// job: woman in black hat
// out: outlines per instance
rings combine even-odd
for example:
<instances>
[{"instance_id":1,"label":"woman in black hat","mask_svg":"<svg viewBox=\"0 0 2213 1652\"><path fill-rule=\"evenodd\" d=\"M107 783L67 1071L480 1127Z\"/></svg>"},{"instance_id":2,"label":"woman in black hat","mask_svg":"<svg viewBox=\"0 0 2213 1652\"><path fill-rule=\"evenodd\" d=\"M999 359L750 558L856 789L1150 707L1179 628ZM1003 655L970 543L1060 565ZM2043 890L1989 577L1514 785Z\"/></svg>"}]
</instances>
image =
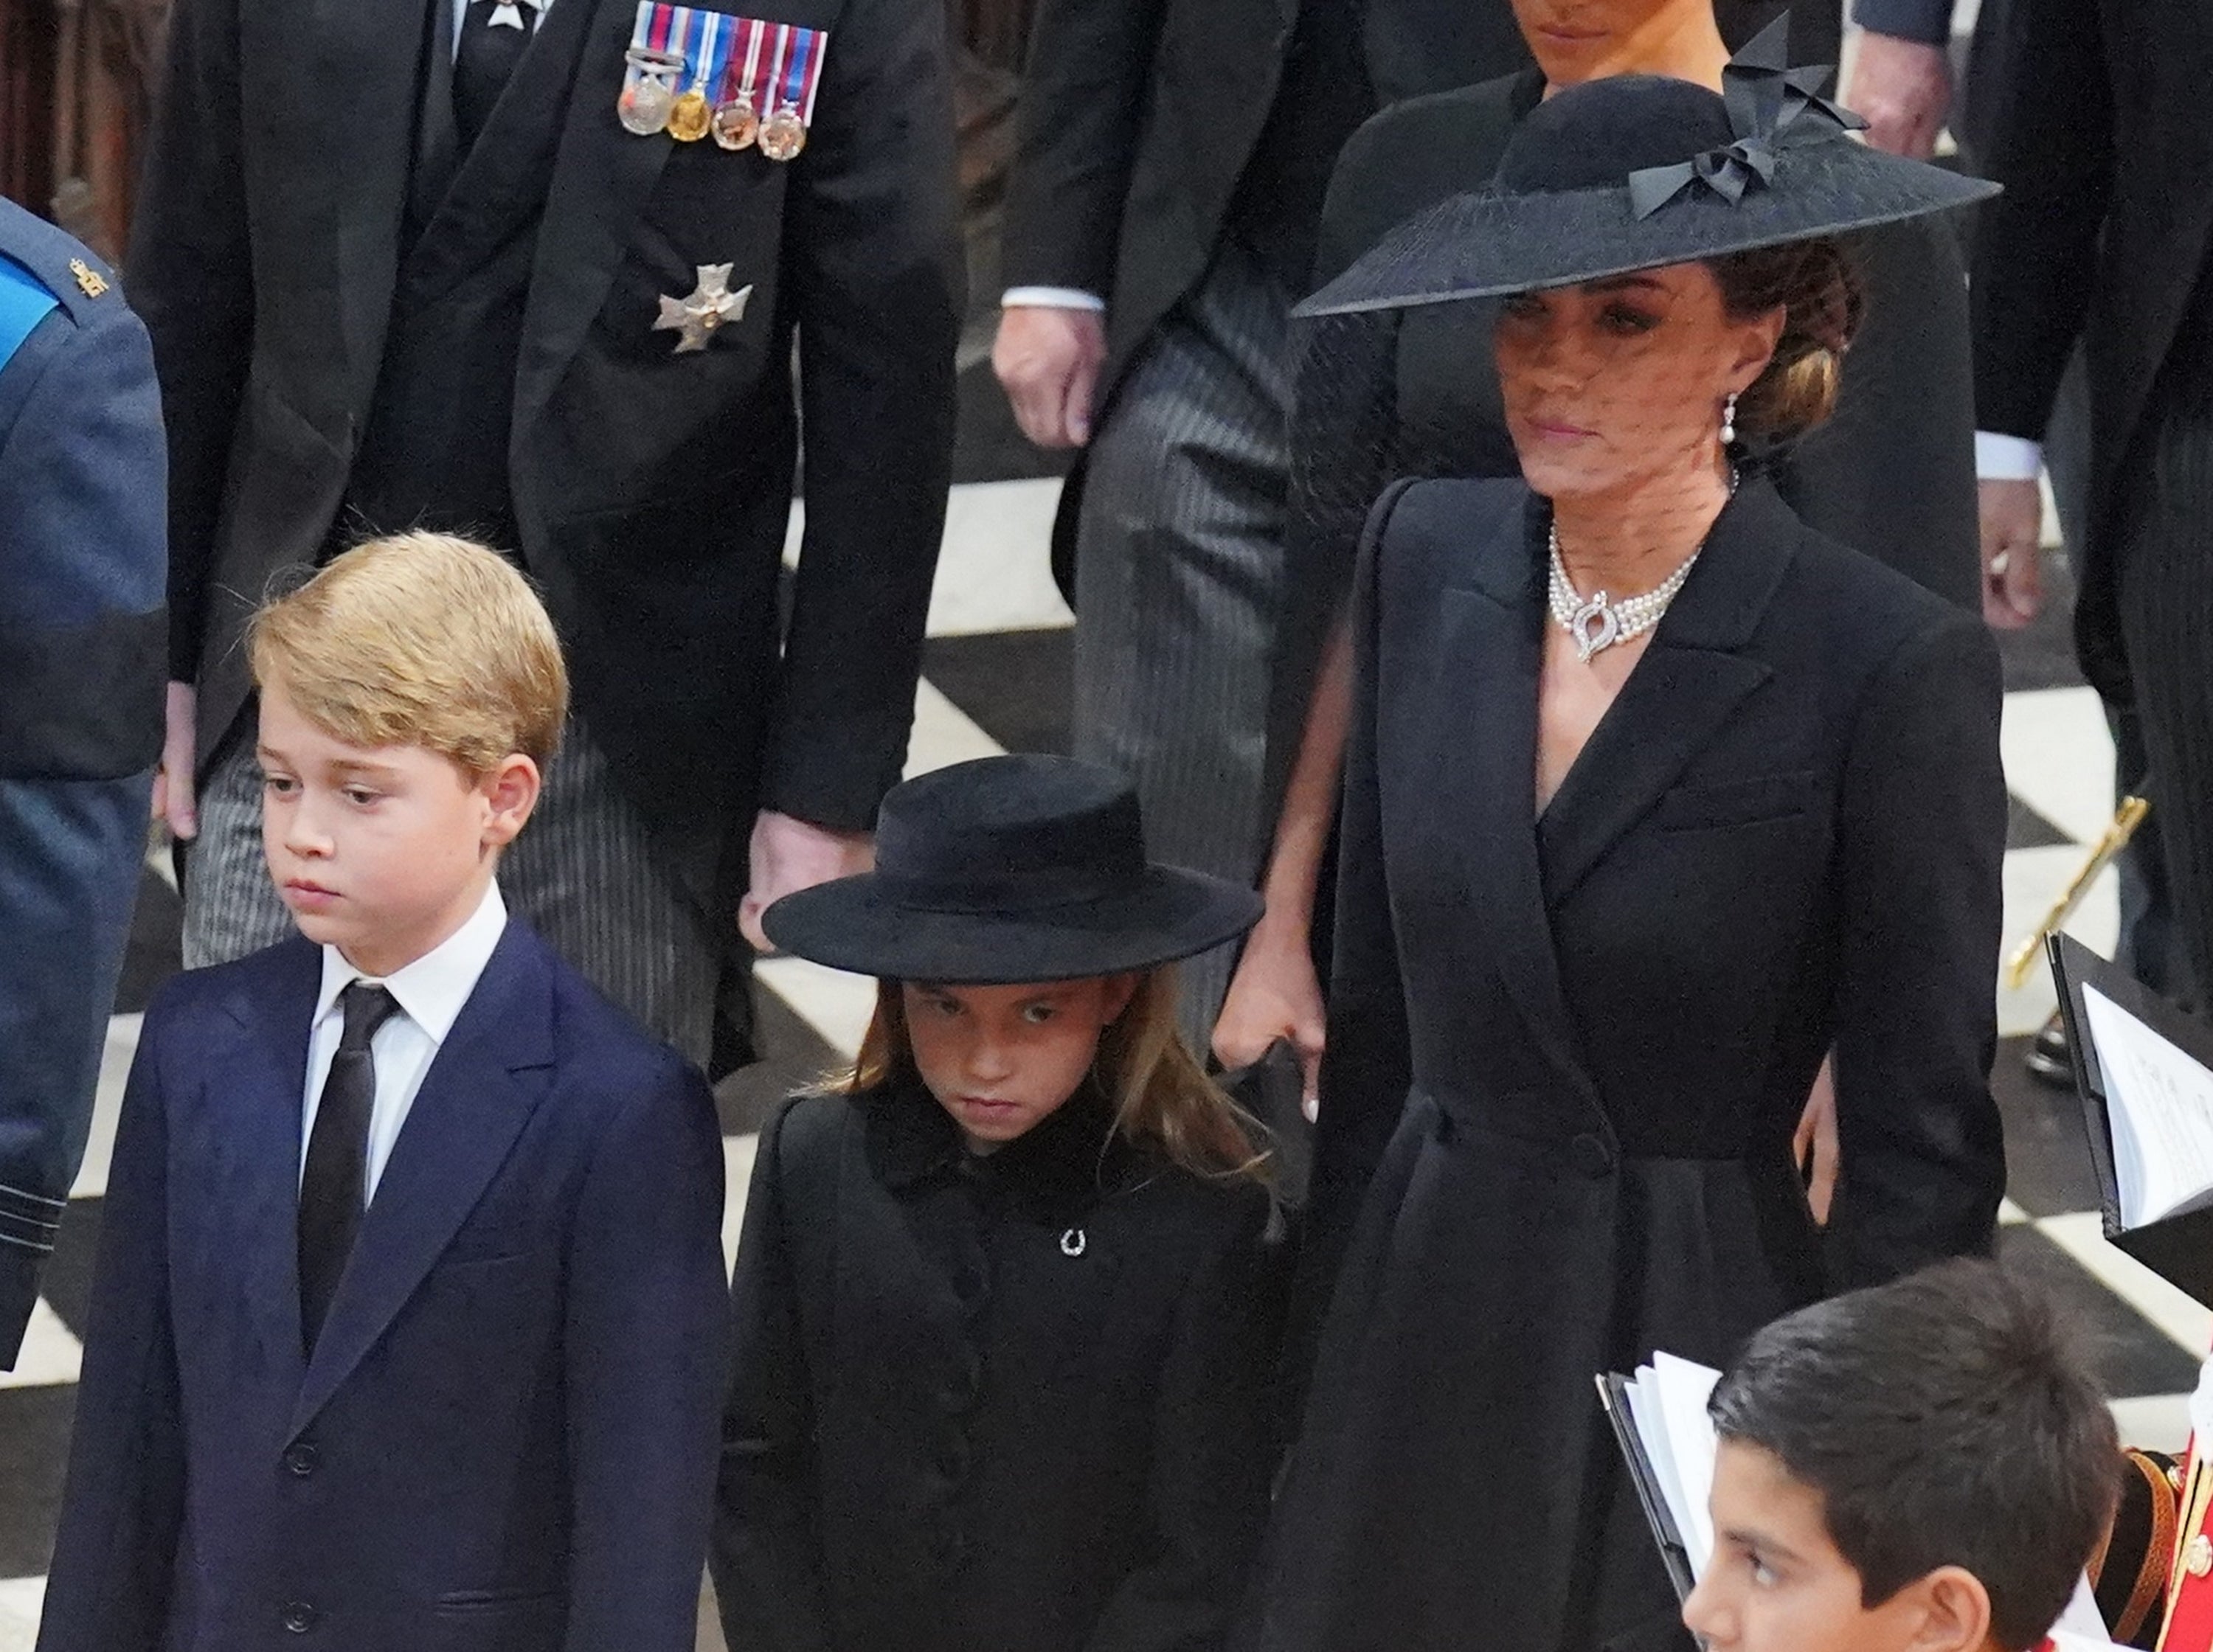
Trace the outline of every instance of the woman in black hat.
<instances>
[{"instance_id":1,"label":"woman in black hat","mask_svg":"<svg viewBox=\"0 0 2213 1652\"><path fill-rule=\"evenodd\" d=\"M1325 1259L1356 1204L1264 1569L1253 1643L1271 1652L1436 1652L1478 1645L1527 1652L1674 1645L1674 1601L1594 1396L1593 1378L1667 1351L1717 1366L1756 1326L1803 1301L1990 1244L2003 1161L1989 1088L2005 815L1996 649L1975 615L1804 527L1764 477L1739 471L1740 442L1820 417L1859 307L1836 235L1970 199L1984 187L1866 149L1799 75L1739 65L1726 99L1682 81L1620 76L1560 92L1521 124L1491 188L1412 221L1308 303L1318 313L1503 297L1496 338L1506 418L1527 481L1413 482L1388 491L1370 519L1355 598L1358 653L1313 1216ZM1834 1051L1844 1175L1826 1234L1812 1224L1789 1139L1816 1069Z\"/></svg>"},{"instance_id":2,"label":"woman in black hat","mask_svg":"<svg viewBox=\"0 0 2213 1652\"><path fill-rule=\"evenodd\" d=\"M1265 1516L1278 1295L1270 1193L1238 1116L1180 1042L1170 965L1249 928L1258 899L1222 881L1146 863L1135 792L1112 772L1056 757L1002 757L944 769L894 789L882 806L875 872L787 897L765 915L770 937L796 955L880 978L877 1012L849 1076L788 1106L761 1136L733 1288L737 1345L713 1564L728 1644L751 1652L1136 1652L1219 1645Z\"/></svg>"},{"instance_id":3,"label":"woman in black hat","mask_svg":"<svg viewBox=\"0 0 2213 1652\"><path fill-rule=\"evenodd\" d=\"M1274 655L1267 767L1280 811L1265 872L1269 911L1242 954L1214 1039L1225 1063L1241 1066L1279 1036L1303 1048L1311 1072L1324 1029L1310 924L1340 777L1349 650L1341 627L1355 546L1369 508L1392 479L1407 476L1515 476L1520 470L1489 359L1493 305L1481 302L1323 317L1301 329L1284 608ZM1784 500L1811 526L1970 607L1980 591L1966 283L1959 241L1949 224L1922 219L1884 227L1854 249L1869 292L1867 322L1852 338L1850 373L1831 417L1788 439L1747 423L1742 462L1771 474ZM1536 64L1518 73L1397 104L1369 120L1344 149L1321 225L1318 274L1332 278L1404 218L1490 178L1513 131L1552 90L1624 72L1665 75L1718 88L1729 57L1713 0L1515 0L1515 16ZM1747 50L1748 58L1779 50L1783 25ZM1794 9L1791 24L1811 22L1819 6Z\"/></svg>"}]
</instances>

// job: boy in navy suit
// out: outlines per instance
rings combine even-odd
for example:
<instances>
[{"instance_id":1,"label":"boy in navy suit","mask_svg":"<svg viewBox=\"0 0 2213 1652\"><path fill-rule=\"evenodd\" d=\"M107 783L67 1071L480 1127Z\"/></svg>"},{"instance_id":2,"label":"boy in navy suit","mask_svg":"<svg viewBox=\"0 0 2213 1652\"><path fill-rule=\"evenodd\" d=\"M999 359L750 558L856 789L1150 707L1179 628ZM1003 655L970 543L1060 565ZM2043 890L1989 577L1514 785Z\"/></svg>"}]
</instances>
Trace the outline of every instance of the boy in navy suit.
<instances>
[{"instance_id":1,"label":"boy in navy suit","mask_svg":"<svg viewBox=\"0 0 2213 1652\"><path fill-rule=\"evenodd\" d=\"M550 621L519 575L487 550L421 534L364 545L258 616L253 631L267 861L304 937L171 982L148 1012L116 1143L69 1479L40 1652L239 1652L302 1645L369 1652L691 1652L715 1471L726 1305L719 1239L723 1163L712 1101L693 1071L621 1015L503 907L494 871L530 814L566 708L566 678Z\"/></svg>"}]
</instances>

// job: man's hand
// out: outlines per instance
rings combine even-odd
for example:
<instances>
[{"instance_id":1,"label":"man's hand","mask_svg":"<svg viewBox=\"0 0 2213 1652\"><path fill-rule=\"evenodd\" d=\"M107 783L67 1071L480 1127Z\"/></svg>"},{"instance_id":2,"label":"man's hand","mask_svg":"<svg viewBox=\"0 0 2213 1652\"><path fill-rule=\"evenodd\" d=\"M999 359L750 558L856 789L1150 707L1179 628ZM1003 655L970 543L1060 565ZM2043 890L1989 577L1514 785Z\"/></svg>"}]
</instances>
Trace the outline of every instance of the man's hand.
<instances>
[{"instance_id":1,"label":"man's hand","mask_svg":"<svg viewBox=\"0 0 2213 1652\"><path fill-rule=\"evenodd\" d=\"M750 841L748 887L739 911L739 925L746 940L762 954L775 950L761 927L761 916L765 908L784 895L838 878L867 872L873 865L872 834L821 826L769 809L759 814Z\"/></svg>"},{"instance_id":2,"label":"man's hand","mask_svg":"<svg viewBox=\"0 0 2213 1652\"><path fill-rule=\"evenodd\" d=\"M1843 101L1868 121L1867 140L1876 148L1911 159L1930 160L1949 113L1954 88L1950 61L1947 48L1868 30L1858 38L1856 63Z\"/></svg>"},{"instance_id":3,"label":"man's hand","mask_svg":"<svg viewBox=\"0 0 2213 1652\"><path fill-rule=\"evenodd\" d=\"M1089 441L1094 398L1107 349L1103 314L1091 309L1037 305L1014 305L1003 309L993 350L992 364L1024 435L1037 446L1051 448L1082 447Z\"/></svg>"},{"instance_id":4,"label":"man's hand","mask_svg":"<svg viewBox=\"0 0 2213 1652\"><path fill-rule=\"evenodd\" d=\"M1808 1204L1816 1225L1827 1226L1838 1180L1840 1157L1832 1056L1819 1070L1794 1137L1793 1156L1805 1183Z\"/></svg>"},{"instance_id":5,"label":"man's hand","mask_svg":"<svg viewBox=\"0 0 2213 1652\"><path fill-rule=\"evenodd\" d=\"M2042 603L2040 552L2042 505L2040 488L2036 479L1984 479L1978 484L1979 526L1983 572L1983 607L1986 623L1997 629L2018 631L2035 619Z\"/></svg>"},{"instance_id":6,"label":"man's hand","mask_svg":"<svg viewBox=\"0 0 2213 1652\"><path fill-rule=\"evenodd\" d=\"M1227 1069L1242 1067L1259 1060L1276 1040L1289 1041L1300 1058L1303 1076L1302 1106L1310 1122L1317 1116L1320 1064L1325 1044L1326 1016L1323 996L1305 937L1287 937L1279 944L1257 930L1240 961L1211 1037L1213 1052Z\"/></svg>"},{"instance_id":7,"label":"man's hand","mask_svg":"<svg viewBox=\"0 0 2213 1652\"><path fill-rule=\"evenodd\" d=\"M198 829L195 785L196 737L196 690L190 683L170 681L166 687L164 742L152 793L151 814L155 820L165 822L174 838L186 842L196 838Z\"/></svg>"}]
</instances>

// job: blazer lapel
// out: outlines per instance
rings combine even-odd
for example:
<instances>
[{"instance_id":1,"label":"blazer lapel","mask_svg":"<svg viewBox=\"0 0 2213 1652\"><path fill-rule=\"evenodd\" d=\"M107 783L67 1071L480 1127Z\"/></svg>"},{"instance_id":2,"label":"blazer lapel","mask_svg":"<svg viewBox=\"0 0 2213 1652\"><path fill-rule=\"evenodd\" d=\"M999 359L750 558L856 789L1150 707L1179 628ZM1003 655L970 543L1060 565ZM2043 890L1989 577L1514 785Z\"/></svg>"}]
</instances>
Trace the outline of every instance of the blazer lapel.
<instances>
[{"instance_id":1,"label":"blazer lapel","mask_svg":"<svg viewBox=\"0 0 2213 1652\"><path fill-rule=\"evenodd\" d=\"M546 1089L552 1064L551 979L541 943L523 927L511 922L472 997L433 1061L380 1180L305 1376L289 1430L290 1438L302 1431L390 1325L496 1176Z\"/></svg>"},{"instance_id":2,"label":"blazer lapel","mask_svg":"<svg viewBox=\"0 0 2213 1652\"><path fill-rule=\"evenodd\" d=\"M308 1046L320 976L320 950L303 940L294 940L267 960L273 980L242 978L226 1005L238 1031L208 1091L233 1121L221 1161L235 1167L236 1184L200 1190L241 1236L249 1313L271 1371L298 1373L304 1366L298 1277L296 1232Z\"/></svg>"},{"instance_id":3,"label":"blazer lapel","mask_svg":"<svg viewBox=\"0 0 2213 1652\"><path fill-rule=\"evenodd\" d=\"M1507 517L1482 548L1469 587L1447 588L1442 673L1433 705L1484 707L1481 717L1452 720L1452 737L1460 759L1439 761L1439 783L1460 796L1448 801L1440 818L1473 823L1461 860L1472 904L1499 960L1499 978L1552 1064L1596 1106L1597 1093L1582 1061L1565 1001L1540 880L1535 826L1536 702L1541 648L1539 564L1527 541L1530 521L1542 521L1543 503L1532 497L1526 510Z\"/></svg>"},{"instance_id":4,"label":"blazer lapel","mask_svg":"<svg viewBox=\"0 0 2213 1652\"><path fill-rule=\"evenodd\" d=\"M1651 809L1747 698L1771 674L1767 665L1735 653L1753 633L1788 564L1801 527L1766 480L1748 480L1717 519L1697 565L1538 824L1538 850L1548 908L1565 899L1609 850Z\"/></svg>"},{"instance_id":5,"label":"blazer lapel","mask_svg":"<svg viewBox=\"0 0 2213 1652\"><path fill-rule=\"evenodd\" d=\"M525 320L514 427L519 441L546 403L562 372L577 351L607 296L637 222L674 145L664 137L642 137L627 132L614 116L637 10L632 0L556 0L548 24L566 3L584 13L584 38L570 95L540 231Z\"/></svg>"}]
</instances>

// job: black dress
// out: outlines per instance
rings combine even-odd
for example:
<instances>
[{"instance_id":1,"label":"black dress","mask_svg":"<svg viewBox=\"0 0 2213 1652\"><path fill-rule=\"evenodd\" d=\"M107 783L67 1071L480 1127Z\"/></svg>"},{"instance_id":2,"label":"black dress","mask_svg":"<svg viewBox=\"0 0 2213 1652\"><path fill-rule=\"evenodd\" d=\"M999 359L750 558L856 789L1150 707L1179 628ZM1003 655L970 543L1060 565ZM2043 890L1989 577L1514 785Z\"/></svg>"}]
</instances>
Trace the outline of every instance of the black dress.
<instances>
[{"instance_id":1,"label":"black dress","mask_svg":"<svg viewBox=\"0 0 2213 1652\"><path fill-rule=\"evenodd\" d=\"M735 1363L712 1563L728 1643L744 1652L1205 1652L1223 1637L1265 1521L1271 1460L1271 1387L1280 1301L1278 1247L1265 1241L1270 1200L1256 1185L1208 1183L1111 1133L1106 1107L1087 1093L988 1158L967 1155L944 1111L917 1085L859 1097L805 1096L787 1107L761 1137L734 1285Z\"/></svg>"},{"instance_id":2,"label":"black dress","mask_svg":"<svg viewBox=\"0 0 2213 1652\"><path fill-rule=\"evenodd\" d=\"M1320 639L1340 609L1362 522L1383 488L1398 477L1519 477L1519 462L1504 426L1491 338L1495 304L1472 301L1302 323L1293 419L1293 487L1283 612L1271 707L1270 773L1279 787L1302 728ZM1788 448L1755 456L1805 522L1970 609L1979 605L1979 560L1972 436L1975 424L1964 259L1952 226L1927 219L1871 232L1858 241L1868 305L1833 418ZM1479 187L1491 177L1516 125L1542 98L1544 77L1535 70L1408 101L1378 114L1357 131L1338 161L1320 234L1318 280L1338 274L1397 223L1452 194Z\"/></svg>"},{"instance_id":3,"label":"black dress","mask_svg":"<svg viewBox=\"0 0 2213 1652\"><path fill-rule=\"evenodd\" d=\"M1547 507L1515 481L1412 483L1380 502L1359 582L1357 676L1313 1218L1324 1234L1357 1208L1270 1545L1256 1628L1266 1652L1530 1652L1672 1644L1674 1604L1594 1398L1594 1377L1666 1350L1716 1365L1762 1322L1813 1297L1990 1247L2003 1174L1999 1119L1989 1090L2005 822L1997 649L1978 619L1803 527L1764 480L1749 480L1723 512L1687 582L1541 818L1533 800ZM1813 1228L1789 1148L1816 1068L1834 1049L1844 1177L1826 1233Z\"/></svg>"}]
</instances>

